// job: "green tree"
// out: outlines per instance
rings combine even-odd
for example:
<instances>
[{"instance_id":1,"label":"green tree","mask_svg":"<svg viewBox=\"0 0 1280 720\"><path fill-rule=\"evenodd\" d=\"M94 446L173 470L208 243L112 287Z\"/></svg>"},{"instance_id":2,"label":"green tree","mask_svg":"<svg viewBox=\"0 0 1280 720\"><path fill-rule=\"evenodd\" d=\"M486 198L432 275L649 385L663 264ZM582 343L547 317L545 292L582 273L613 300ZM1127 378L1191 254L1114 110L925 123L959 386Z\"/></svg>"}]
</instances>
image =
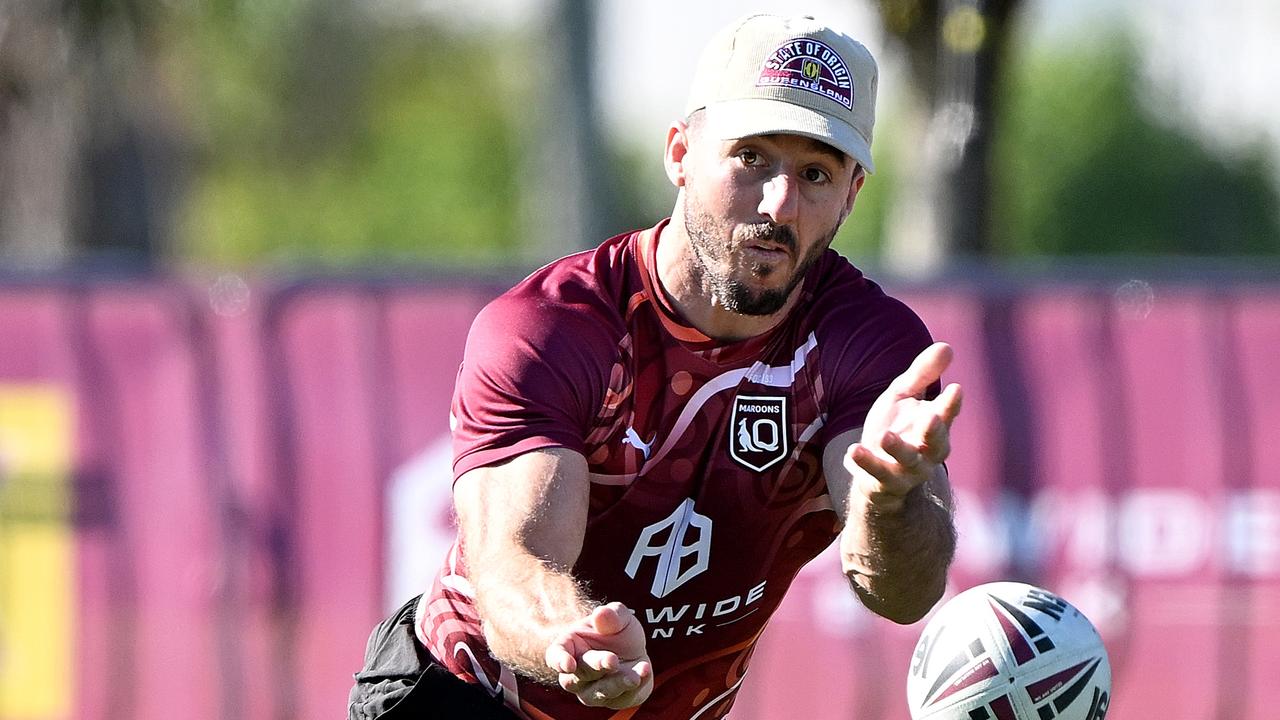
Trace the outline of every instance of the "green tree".
<instances>
[{"instance_id":1,"label":"green tree","mask_svg":"<svg viewBox=\"0 0 1280 720\"><path fill-rule=\"evenodd\" d=\"M1136 52L1130 42L1117 38L1096 45L1032 53L1008 75L996 156L996 250L1001 255L1247 255L1280 254L1280 201L1262 148L1238 158L1222 157L1166 118L1156 117L1142 99Z\"/></svg>"},{"instance_id":2,"label":"green tree","mask_svg":"<svg viewBox=\"0 0 1280 720\"><path fill-rule=\"evenodd\" d=\"M502 263L519 243L519 158L510 110L524 101L491 37L486 43L424 24L378 23L345 1L297 0L291 3L236 4L214 16L205 14L203 28L178 40L184 57L192 58L191 111L205 134L181 228L182 254L196 261L236 265L253 263L360 264L399 262L444 264Z\"/></svg>"},{"instance_id":3,"label":"green tree","mask_svg":"<svg viewBox=\"0 0 1280 720\"><path fill-rule=\"evenodd\" d=\"M877 146L875 159L877 170L875 174L868 177L858 196L852 213L840 230L832 246L858 264L873 262L880 251L888 220L888 213L894 198L894 191L898 181L895 159L890 151L894 144L889 138L894 130L890 127L876 131L881 140Z\"/></svg>"}]
</instances>

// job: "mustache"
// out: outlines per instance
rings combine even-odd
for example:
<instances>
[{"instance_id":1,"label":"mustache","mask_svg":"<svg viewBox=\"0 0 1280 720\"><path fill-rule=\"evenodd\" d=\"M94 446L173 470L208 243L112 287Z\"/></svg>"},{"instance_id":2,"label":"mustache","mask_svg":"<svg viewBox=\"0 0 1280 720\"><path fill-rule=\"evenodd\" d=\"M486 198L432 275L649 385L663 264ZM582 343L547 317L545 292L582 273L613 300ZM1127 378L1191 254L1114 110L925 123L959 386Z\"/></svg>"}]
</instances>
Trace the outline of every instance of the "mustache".
<instances>
[{"instance_id":1,"label":"mustache","mask_svg":"<svg viewBox=\"0 0 1280 720\"><path fill-rule=\"evenodd\" d=\"M786 225L780 225L770 222L763 222L743 227L741 240L745 242L760 241L767 241L783 245L794 252L797 242L795 234L791 227Z\"/></svg>"}]
</instances>

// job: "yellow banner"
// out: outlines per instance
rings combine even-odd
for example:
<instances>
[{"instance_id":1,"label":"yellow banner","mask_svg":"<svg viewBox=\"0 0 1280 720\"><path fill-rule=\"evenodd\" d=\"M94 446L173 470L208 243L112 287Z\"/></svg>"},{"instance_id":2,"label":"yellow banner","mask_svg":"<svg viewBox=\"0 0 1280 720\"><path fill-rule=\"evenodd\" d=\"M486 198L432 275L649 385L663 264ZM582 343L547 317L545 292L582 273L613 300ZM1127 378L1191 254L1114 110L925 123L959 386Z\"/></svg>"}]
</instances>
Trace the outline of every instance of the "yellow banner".
<instances>
[{"instance_id":1,"label":"yellow banner","mask_svg":"<svg viewBox=\"0 0 1280 720\"><path fill-rule=\"evenodd\" d=\"M73 706L75 677L72 661L74 614L74 553L69 480L73 461L74 422L71 395L60 387L43 385L0 385L0 720L68 720Z\"/></svg>"}]
</instances>

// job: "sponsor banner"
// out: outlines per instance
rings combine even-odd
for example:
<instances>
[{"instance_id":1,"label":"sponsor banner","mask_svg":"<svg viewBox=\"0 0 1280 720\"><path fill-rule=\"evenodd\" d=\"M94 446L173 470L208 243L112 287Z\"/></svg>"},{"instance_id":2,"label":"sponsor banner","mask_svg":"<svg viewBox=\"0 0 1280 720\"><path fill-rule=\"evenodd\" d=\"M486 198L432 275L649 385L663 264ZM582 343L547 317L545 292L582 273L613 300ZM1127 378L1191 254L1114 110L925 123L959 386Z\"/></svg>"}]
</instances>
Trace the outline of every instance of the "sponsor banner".
<instances>
[{"instance_id":1,"label":"sponsor banner","mask_svg":"<svg viewBox=\"0 0 1280 720\"><path fill-rule=\"evenodd\" d=\"M451 538L448 401L470 319L494 293L480 286L368 285L352 280L257 292L239 316L220 315L196 287L187 305L173 285L9 287L0 297L0 629L0 720L158 720L174 714L166 670L181 666L188 719L326 718L345 697L374 623L428 582ZM1054 290L986 296L981 288L918 293L904 298L958 352L945 380L963 383L968 402L955 427L952 471L960 539L949 592L999 578L1035 581L1084 610L1101 630L1116 666L1110 714L1116 717L1223 717L1270 720L1280 697L1280 502L1279 385L1275 381L1275 349L1280 346L1280 285L1168 290L1136 312L1106 291L1055 285ZM921 625L899 626L875 617L858 604L833 550L802 570L762 640L733 711L734 720L786 717L906 720L904 681ZM698 633L704 623L754 609L764 589L752 580L695 604L671 599L698 574L712 526L692 505L662 518L632 550L632 570L653 597L638 613L655 645ZM714 449L763 472L777 471L793 448L791 406L764 386L758 396L734 398L736 414ZM628 451L643 459L661 429L628 435ZM71 501L73 440L89 463L75 469L77 496ZM282 688L268 679L286 670L308 683Z\"/></svg>"}]
</instances>

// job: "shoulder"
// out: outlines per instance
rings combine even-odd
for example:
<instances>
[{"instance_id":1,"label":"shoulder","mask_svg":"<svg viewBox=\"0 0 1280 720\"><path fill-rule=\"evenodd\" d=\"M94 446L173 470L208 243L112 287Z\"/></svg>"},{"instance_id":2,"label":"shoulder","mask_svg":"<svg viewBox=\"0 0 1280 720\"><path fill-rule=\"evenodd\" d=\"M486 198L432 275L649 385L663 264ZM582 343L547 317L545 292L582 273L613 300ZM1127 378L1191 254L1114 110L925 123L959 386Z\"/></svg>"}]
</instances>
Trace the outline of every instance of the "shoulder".
<instances>
[{"instance_id":1,"label":"shoulder","mask_svg":"<svg viewBox=\"0 0 1280 720\"><path fill-rule=\"evenodd\" d=\"M608 352L625 333L624 315L630 260L627 235L612 238L596 248L566 256L541 267L484 307L474 320L468 342L469 351L474 343L478 349L491 350L493 345L513 351L577 352Z\"/></svg>"},{"instance_id":2,"label":"shoulder","mask_svg":"<svg viewBox=\"0 0 1280 720\"><path fill-rule=\"evenodd\" d=\"M625 242L614 239L593 250L571 255L544 266L487 305L473 321L455 385L453 406L455 470L457 476L477 467L495 464L539 448L561 447L580 452L587 432L607 393L611 370L626 331L618 293L627 285Z\"/></svg>"}]
</instances>

